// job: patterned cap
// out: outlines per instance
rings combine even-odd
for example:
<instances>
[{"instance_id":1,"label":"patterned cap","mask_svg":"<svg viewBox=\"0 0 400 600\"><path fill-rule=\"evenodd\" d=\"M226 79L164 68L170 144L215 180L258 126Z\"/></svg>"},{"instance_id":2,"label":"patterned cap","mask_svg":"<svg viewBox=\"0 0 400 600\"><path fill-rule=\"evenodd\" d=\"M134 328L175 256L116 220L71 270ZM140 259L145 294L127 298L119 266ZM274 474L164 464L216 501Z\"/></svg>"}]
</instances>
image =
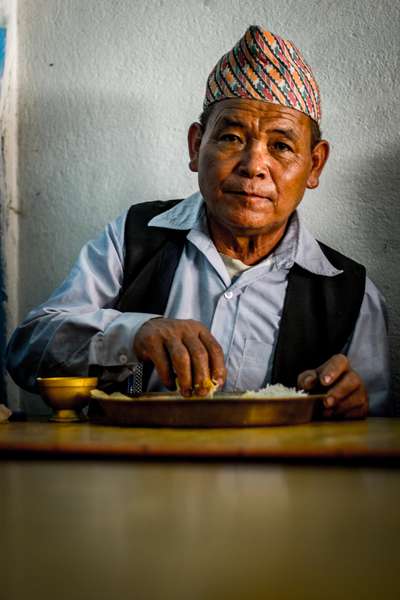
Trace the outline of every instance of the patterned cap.
<instances>
[{"instance_id":1,"label":"patterned cap","mask_svg":"<svg viewBox=\"0 0 400 600\"><path fill-rule=\"evenodd\" d=\"M306 114L319 124L321 120L320 93L311 69L305 61L301 53L293 43L262 29L258 26L250 26L238 43L226 54L218 62L208 77L206 92L203 108L207 108L212 103L229 98L236 98L255 99L286 106L300 111Z\"/></svg>"}]
</instances>

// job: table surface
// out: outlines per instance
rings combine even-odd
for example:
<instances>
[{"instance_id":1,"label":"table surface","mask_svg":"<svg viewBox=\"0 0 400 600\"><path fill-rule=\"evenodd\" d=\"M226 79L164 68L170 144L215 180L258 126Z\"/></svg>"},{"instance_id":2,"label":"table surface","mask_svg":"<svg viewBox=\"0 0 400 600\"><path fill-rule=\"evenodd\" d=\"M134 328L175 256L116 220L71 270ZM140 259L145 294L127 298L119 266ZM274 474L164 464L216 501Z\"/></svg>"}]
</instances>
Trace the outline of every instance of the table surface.
<instances>
[{"instance_id":1,"label":"table surface","mask_svg":"<svg viewBox=\"0 0 400 600\"><path fill-rule=\"evenodd\" d=\"M367 461L382 459L400 464L400 419L375 418L362 421L334 422L314 422L304 425L256 428L192 429L114 427L87 423L61 424L46 422L13 422L0 425L0 454L35 454L64 456L79 455L86 456L137 457L150 456L189 457L246 458L324 460L355 459Z\"/></svg>"},{"instance_id":2,"label":"table surface","mask_svg":"<svg viewBox=\"0 0 400 600\"><path fill-rule=\"evenodd\" d=\"M19 600L23 598L69 600L122 598L192 600L294 599L299 600L396 599L400 598L400 471L393 460L389 466L369 460L375 456L399 457L400 420L371 419L352 423L313 423L302 426L241 430L172 430L109 428L86 424L10 423L0 427L0 599ZM332 460L327 464L288 462L280 459L300 453L304 456L363 457L362 461ZM165 455L176 457L165 462ZM212 455L216 460L201 460Z\"/></svg>"},{"instance_id":3,"label":"table surface","mask_svg":"<svg viewBox=\"0 0 400 600\"><path fill-rule=\"evenodd\" d=\"M399 554L400 513L400 472L392 468L274 464L266 462L225 462L74 460L19 460L0 460L0 570L1 574L0 595L1 600L41 599L74 600L125 598L160 600L281 599L312 600L331 599L396 600L400 597Z\"/></svg>"}]
</instances>

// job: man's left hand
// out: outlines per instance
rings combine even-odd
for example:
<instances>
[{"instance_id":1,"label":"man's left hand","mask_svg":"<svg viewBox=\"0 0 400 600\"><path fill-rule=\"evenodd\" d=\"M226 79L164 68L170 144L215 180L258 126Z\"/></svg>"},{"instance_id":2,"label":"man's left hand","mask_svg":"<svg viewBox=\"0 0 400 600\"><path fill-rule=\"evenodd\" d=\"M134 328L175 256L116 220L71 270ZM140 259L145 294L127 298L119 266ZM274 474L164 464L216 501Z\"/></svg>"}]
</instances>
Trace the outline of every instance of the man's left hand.
<instances>
[{"instance_id":1,"label":"man's left hand","mask_svg":"<svg viewBox=\"0 0 400 600\"><path fill-rule=\"evenodd\" d=\"M365 418L368 413L368 395L364 384L361 378L352 368L348 359L345 355L339 354L335 355L318 368L302 372L298 377L297 383L298 387L306 391L311 391L316 388L326 388L322 391L327 394L324 404L323 417L328 418L339 418L354 419Z\"/></svg>"}]
</instances>

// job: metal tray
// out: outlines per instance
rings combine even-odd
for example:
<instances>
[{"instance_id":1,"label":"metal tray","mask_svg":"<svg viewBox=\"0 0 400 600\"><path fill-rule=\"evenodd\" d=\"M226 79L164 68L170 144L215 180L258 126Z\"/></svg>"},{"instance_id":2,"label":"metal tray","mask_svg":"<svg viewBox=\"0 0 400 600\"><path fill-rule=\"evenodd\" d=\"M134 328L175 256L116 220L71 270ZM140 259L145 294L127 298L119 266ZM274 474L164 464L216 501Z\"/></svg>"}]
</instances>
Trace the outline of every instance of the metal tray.
<instances>
[{"instance_id":1,"label":"metal tray","mask_svg":"<svg viewBox=\"0 0 400 600\"><path fill-rule=\"evenodd\" d=\"M149 393L136 397L131 397L120 394L109 395L99 390L93 390L91 394L88 417L94 422L105 424L124 426L175 427L242 427L287 425L307 423L311 420L315 402L326 397L322 395L314 395L291 397L264 397L256 396L243 398L242 393L217 392L212 399L194 397L187 399L173 393Z\"/></svg>"}]
</instances>

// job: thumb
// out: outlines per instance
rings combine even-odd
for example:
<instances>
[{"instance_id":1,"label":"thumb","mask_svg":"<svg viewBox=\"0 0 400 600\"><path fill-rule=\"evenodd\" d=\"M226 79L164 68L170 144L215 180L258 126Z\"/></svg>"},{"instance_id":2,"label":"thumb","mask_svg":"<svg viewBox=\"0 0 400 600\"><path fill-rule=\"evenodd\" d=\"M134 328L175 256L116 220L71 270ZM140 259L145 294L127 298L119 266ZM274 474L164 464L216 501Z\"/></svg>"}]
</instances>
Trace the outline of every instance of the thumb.
<instances>
[{"instance_id":1,"label":"thumb","mask_svg":"<svg viewBox=\"0 0 400 600\"><path fill-rule=\"evenodd\" d=\"M316 370L306 370L299 375L297 379L297 387L305 390L309 390L315 387L318 383L318 374Z\"/></svg>"}]
</instances>

